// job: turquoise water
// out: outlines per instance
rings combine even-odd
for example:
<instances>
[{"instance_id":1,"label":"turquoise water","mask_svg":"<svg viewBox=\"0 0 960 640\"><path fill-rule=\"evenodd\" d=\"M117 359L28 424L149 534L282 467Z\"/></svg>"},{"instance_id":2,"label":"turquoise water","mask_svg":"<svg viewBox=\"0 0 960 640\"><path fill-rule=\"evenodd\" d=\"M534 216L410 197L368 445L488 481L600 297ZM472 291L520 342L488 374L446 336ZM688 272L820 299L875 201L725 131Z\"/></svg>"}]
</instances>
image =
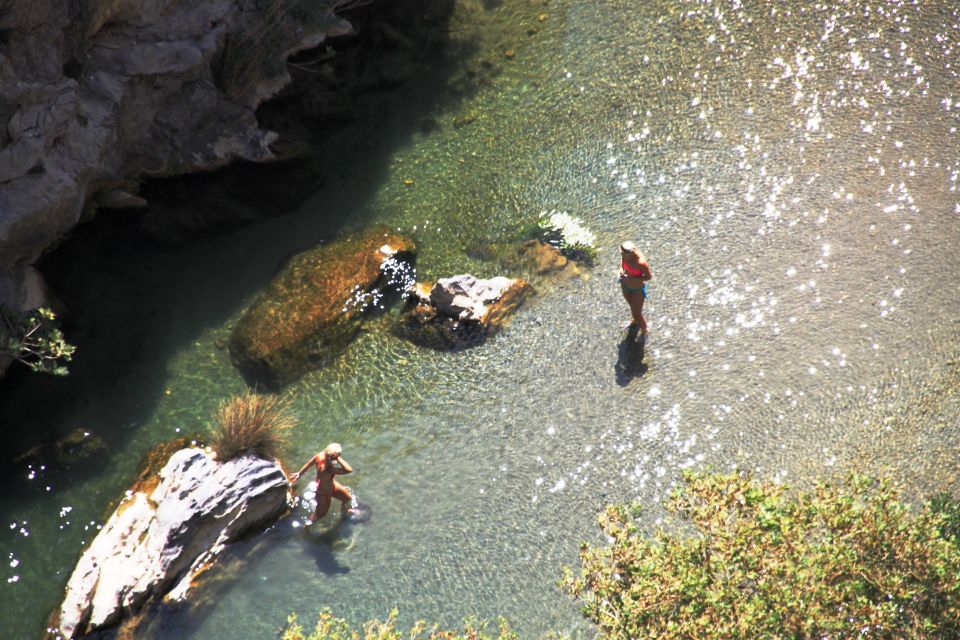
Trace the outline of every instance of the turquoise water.
<instances>
[{"instance_id":1,"label":"turquoise water","mask_svg":"<svg viewBox=\"0 0 960 640\"><path fill-rule=\"evenodd\" d=\"M586 277L543 288L503 333L477 349L451 355L425 351L391 337L384 321L371 323L339 361L287 389L302 425L285 460L293 468L334 439L357 471L348 480L372 514L370 521L324 543L304 536L294 517L236 548L198 594L198 603L154 617L143 638L271 638L292 610L308 622L321 606L358 622L399 607L403 624L420 617L454 626L466 615L505 616L527 637L555 630L589 638L593 632L556 586L562 565L574 565L580 539L596 540L595 515L605 501L639 500L647 506L646 525L657 524L659 500L686 468L747 468L765 478L803 485L851 468L894 475L915 495L958 489L958 288L960 232L960 89L955 62L960 45L960 16L945 3L825 3L791 11L765 2L531 2L461 3L451 33L472 52L461 63L489 80L460 100L433 104L413 85L397 96L388 158L352 158L343 180L326 186L290 215L257 223L200 245L91 257L78 272L83 335L113 346L63 384L17 387L23 400L51 406L6 414L64 432L84 426L109 440L109 457L91 467L24 471L2 500L0 618L10 637L37 637L85 541L134 474L141 453L158 441L202 429L218 401L244 388L222 345L236 318L287 255L355 226L383 221L416 237L423 279L467 272L490 277L501 269L476 257L484 243L506 240L543 211L563 210L579 218L598 235L599 263ZM651 330L642 375L623 374L622 324L630 317L616 284L617 244L633 238L649 258L655 277L647 307ZM440 125L426 133L410 125L426 113ZM131 324L149 336L126 346Z\"/></svg>"}]
</instances>

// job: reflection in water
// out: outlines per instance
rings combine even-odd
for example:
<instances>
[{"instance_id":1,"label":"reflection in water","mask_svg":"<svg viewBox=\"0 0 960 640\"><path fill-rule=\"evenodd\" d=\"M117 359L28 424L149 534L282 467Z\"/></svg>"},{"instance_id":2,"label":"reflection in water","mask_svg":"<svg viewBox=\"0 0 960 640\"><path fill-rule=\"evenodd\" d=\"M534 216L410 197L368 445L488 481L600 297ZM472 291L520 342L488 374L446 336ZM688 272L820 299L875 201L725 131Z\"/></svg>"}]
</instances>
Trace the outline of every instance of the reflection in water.
<instances>
[{"instance_id":1,"label":"reflection in water","mask_svg":"<svg viewBox=\"0 0 960 640\"><path fill-rule=\"evenodd\" d=\"M600 252L591 276L561 283L524 306L509 328L477 349L451 354L422 350L389 335L389 312L370 324L339 361L288 389L301 423L287 460L310 456L318 442L349 442L355 487L378 511L348 554L306 544L287 529L247 556L198 622L172 616L145 638L268 638L293 609L306 621L324 604L354 621L383 616L398 605L402 624L419 617L454 626L465 615L506 616L527 636L554 629L589 638L593 633L554 586L561 566L576 563L576 541L596 535L594 516L602 501L641 501L648 526L658 522L658 502L688 467L747 468L767 478L802 484L851 468L893 474L921 494L959 487L958 423L960 276L960 95L956 54L960 49L960 14L946 3L868 2L774 3L748 0L551 2L547 8L522 0L469 4L480 28L468 32L476 53L450 88L477 81L460 106L431 114L436 125L398 148L380 180L361 181L356 201L324 191L287 219L266 222L209 245L130 261L129 279L99 272L103 302L141 288L184 311L148 326L153 343L141 363L48 420L125 434L102 470L39 470L3 500L0 620L16 620L16 637L30 637L54 602L79 549L133 474L134 459L156 441L198 429L219 400L243 387L220 344L242 305L270 277L291 236L317 237L318 212L333 206L414 234L421 280L468 272L482 278L500 274L498 264L475 257L469 248L512 239L543 210L568 210L596 234ZM649 344L615 342L624 302L615 286L618 242L634 237L658 270ZM136 308L117 318L99 316L91 304L91 322L148 322Z\"/></svg>"}]
</instances>

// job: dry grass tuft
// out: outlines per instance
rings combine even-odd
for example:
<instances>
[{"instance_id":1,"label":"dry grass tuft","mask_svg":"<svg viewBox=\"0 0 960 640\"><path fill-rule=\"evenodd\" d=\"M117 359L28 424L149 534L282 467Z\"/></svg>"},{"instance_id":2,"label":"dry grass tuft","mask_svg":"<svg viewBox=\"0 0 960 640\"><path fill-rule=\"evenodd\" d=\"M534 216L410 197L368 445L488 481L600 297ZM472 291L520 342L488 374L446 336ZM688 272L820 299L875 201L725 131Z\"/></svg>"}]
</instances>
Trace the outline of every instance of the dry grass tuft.
<instances>
[{"instance_id":1,"label":"dry grass tuft","mask_svg":"<svg viewBox=\"0 0 960 640\"><path fill-rule=\"evenodd\" d=\"M296 420L289 412L289 401L281 399L277 396L247 392L221 402L215 414L211 445L221 461L226 461L250 451L263 458L276 458L282 448L286 445L289 432L296 424Z\"/></svg>"}]
</instances>

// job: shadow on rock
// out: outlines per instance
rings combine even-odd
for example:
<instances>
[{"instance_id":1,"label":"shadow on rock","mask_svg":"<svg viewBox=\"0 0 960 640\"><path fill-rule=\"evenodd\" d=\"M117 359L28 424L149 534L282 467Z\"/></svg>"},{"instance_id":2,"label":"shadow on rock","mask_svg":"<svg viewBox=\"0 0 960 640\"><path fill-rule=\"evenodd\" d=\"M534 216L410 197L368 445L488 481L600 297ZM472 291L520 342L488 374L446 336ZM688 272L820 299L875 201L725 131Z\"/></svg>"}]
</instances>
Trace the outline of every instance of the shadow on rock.
<instances>
[{"instance_id":1,"label":"shadow on rock","mask_svg":"<svg viewBox=\"0 0 960 640\"><path fill-rule=\"evenodd\" d=\"M632 326L627 332L624 338L618 345L618 358L615 368L617 383L622 387L626 387L633 379L644 375L648 369L648 365L643 362L645 354L645 338L641 337L638 339L638 329Z\"/></svg>"}]
</instances>

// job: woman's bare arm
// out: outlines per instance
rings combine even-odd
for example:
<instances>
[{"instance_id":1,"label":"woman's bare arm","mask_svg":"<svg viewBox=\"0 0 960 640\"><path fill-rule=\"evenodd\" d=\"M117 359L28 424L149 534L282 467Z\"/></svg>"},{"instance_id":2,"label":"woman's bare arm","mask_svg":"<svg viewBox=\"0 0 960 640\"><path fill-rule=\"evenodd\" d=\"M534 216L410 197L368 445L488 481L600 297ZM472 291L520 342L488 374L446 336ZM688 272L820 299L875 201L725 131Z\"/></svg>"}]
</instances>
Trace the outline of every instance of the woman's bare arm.
<instances>
[{"instance_id":1,"label":"woman's bare arm","mask_svg":"<svg viewBox=\"0 0 960 640\"><path fill-rule=\"evenodd\" d=\"M315 455L298 471L290 476L290 483L295 483L304 472L317 463L317 456Z\"/></svg>"},{"instance_id":2,"label":"woman's bare arm","mask_svg":"<svg viewBox=\"0 0 960 640\"><path fill-rule=\"evenodd\" d=\"M341 468L335 471L336 474L348 474L353 472L351 465L344 460L341 456L337 456L336 460L339 464Z\"/></svg>"}]
</instances>

